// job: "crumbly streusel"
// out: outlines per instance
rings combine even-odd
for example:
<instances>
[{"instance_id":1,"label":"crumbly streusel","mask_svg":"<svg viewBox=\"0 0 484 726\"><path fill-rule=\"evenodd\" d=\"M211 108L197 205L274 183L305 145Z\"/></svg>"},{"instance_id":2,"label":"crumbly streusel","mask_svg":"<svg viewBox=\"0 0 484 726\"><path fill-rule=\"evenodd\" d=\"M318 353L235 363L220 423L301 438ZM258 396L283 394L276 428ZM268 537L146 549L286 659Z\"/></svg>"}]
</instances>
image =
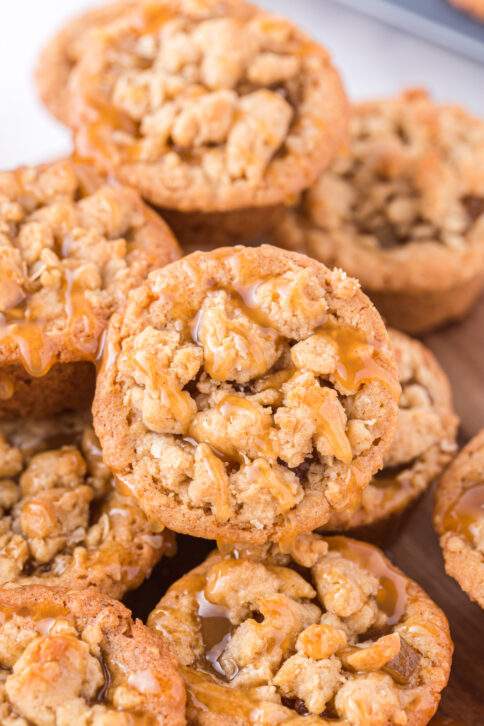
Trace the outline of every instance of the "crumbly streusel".
<instances>
[{"instance_id":1,"label":"crumbly streusel","mask_svg":"<svg viewBox=\"0 0 484 726\"><path fill-rule=\"evenodd\" d=\"M459 454L443 476L437 488L434 515L434 524L438 533L445 563L446 572L455 579L470 598L484 608L484 429L473 438Z\"/></svg>"},{"instance_id":2,"label":"crumbly streusel","mask_svg":"<svg viewBox=\"0 0 484 726\"><path fill-rule=\"evenodd\" d=\"M174 540L170 533L148 522L143 512L132 498L120 495L113 487L112 475L103 462L98 442L90 425L80 417L69 416L45 421L13 421L0 425L0 585L11 584L20 585L37 583L82 589L93 584L113 597L121 597L128 590L139 586L162 555L173 552Z\"/></svg>"},{"instance_id":3,"label":"crumbly streusel","mask_svg":"<svg viewBox=\"0 0 484 726\"><path fill-rule=\"evenodd\" d=\"M189 696L188 717L202 726L289 723L322 724L336 722L354 726L425 725L435 711L449 674L452 646L446 617L419 587L390 564L381 551L371 545L340 537L324 539L315 535L301 535L295 543L290 556L263 557L239 551L228 555L214 553L204 563L171 586L149 618L148 624L167 638L183 667Z\"/></svg>"},{"instance_id":4,"label":"crumbly streusel","mask_svg":"<svg viewBox=\"0 0 484 726\"><path fill-rule=\"evenodd\" d=\"M241 0L162 0L141 3L89 38L77 68L71 75L69 87L76 147L80 155L95 159L102 168L115 171L119 178L140 190L143 196L159 206L187 211L212 211L279 204L311 183L334 155L346 132L347 108L340 80L326 52L287 20L269 14Z\"/></svg>"},{"instance_id":5,"label":"crumbly streusel","mask_svg":"<svg viewBox=\"0 0 484 726\"><path fill-rule=\"evenodd\" d=\"M50 587L32 586L13 589L0 588L0 720L3 726L71 726L76 723L94 726L145 726L150 723L177 726L185 724L185 690L177 664L166 646L163 638L146 627L139 620L133 621L130 612L121 604L91 587L82 592Z\"/></svg>"},{"instance_id":6,"label":"crumbly streusel","mask_svg":"<svg viewBox=\"0 0 484 726\"><path fill-rule=\"evenodd\" d=\"M60 121L67 124L71 108L69 97L69 83L71 74L82 56L90 34L97 31L99 27L111 22L115 19L131 5L135 4L138 0L121 0L114 2L108 2L103 6L88 10L68 21L47 43L42 50L37 62L35 77L37 88L41 99L51 113Z\"/></svg>"},{"instance_id":7,"label":"crumbly streusel","mask_svg":"<svg viewBox=\"0 0 484 726\"><path fill-rule=\"evenodd\" d=\"M40 375L56 361L95 359L101 334L111 313L130 288L142 281L150 270L174 259L178 253L176 242L160 218L144 206L134 191L115 185L104 185L91 171L68 160L44 167L26 168L0 174L0 335L3 365L21 361L32 375Z\"/></svg>"},{"instance_id":8,"label":"crumbly streusel","mask_svg":"<svg viewBox=\"0 0 484 726\"><path fill-rule=\"evenodd\" d=\"M400 398L397 428L392 445L384 459L384 467L372 480L363 493L361 507L355 512L333 514L326 526L327 529L347 529L371 524L401 511L420 495L443 470L455 453L457 447L455 442L458 420L453 408L449 381L431 351L416 340L394 330L390 330L389 335L397 363L402 394Z\"/></svg>"},{"instance_id":9,"label":"crumbly streusel","mask_svg":"<svg viewBox=\"0 0 484 726\"><path fill-rule=\"evenodd\" d=\"M40 396L37 415L53 413L57 403L62 404L62 390L54 390L67 372L61 368L68 364L81 385L85 377L78 372L96 359L102 334L113 310L122 302L128 290L144 280L149 271L170 262L180 254L177 243L166 225L155 213L146 207L134 191L115 184L105 185L94 169L67 160L44 166L0 173L0 366L0 408L5 411L25 415L35 407L36 396ZM30 380L30 395L22 386L25 378ZM40 383L34 380L50 373L50 377ZM88 382L94 378L94 371L89 368ZM45 387L52 390L52 401L46 393Z\"/></svg>"},{"instance_id":10,"label":"crumbly streusel","mask_svg":"<svg viewBox=\"0 0 484 726\"><path fill-rule=\"evenodd\" d=\"M331 512L357 507L362 490L380 466L394 429L399 385L387 334L379 317L355 281L306 257L265 245L258 248L237 247L193 254L149 276L148 281L129 296L125 311L112 319L94 401L94 424L101 441L106 461L151 518L181 532L211 538L258 542L290 536L325 524Z\"/></svg>"},{"instance_id":11,"label":"crumbly streusel","mask_svg":"<svg viewBox=\"0 0 484 726\"><path fill-rule=\"evenodd\" d=\"M357 104L351 123L351 143L348 152L340 155L329 171L324 173L305 195L298 209L289 213L275 235L284 246L302 248L327 264L336 264L361 280L363 286L382 308L387 319L397 327L417 331L419 314L422 318L428 314L423 305L432 306L432 315L445 317L456 313L457 299L456 284L464 285L460 295L468 296L471 288L476 296L484 275L484 123L456 106L436 105L425 92L412 90L396 98ZM438 294L438 299L419 300L410 296ZM405 305L411 309L406 316L414 315L415 321L405 323ZM403 297L399 303L396 297L387 300L381 299L384 294ZM405 324L394 322L399 311Z\"/></svg>"}]
</instances>

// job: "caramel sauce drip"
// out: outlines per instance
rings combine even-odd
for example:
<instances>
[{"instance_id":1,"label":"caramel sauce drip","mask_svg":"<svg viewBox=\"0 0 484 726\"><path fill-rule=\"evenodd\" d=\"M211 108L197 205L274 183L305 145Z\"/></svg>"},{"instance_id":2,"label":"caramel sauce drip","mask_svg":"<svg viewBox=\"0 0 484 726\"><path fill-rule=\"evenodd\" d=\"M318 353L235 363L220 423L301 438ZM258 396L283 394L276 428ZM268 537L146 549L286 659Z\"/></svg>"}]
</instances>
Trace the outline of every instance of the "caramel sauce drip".
<instances>
[{"instance_id":1,"label":"caramel sauce drip","mask_svg":"<svg viewBox=\"0 0 484 726\"><path fill-rule=\"evenodd\" d=\"M139 135L137 123L126 113L117 109L103 91L104 86L103 79L106 71L104 67L100 73L88 75L85 79L80 98L76 99L78 103L77 114L84 120L79 125L76 135L76 159L80 161L91 160L96 161L103 167L124 163L134 163L142 159L142 143L134 138ZM155 34L160 31L163 25L174 17L174 12L169 7L151 3L141 5L130 13L130 30L138 37ZM117 144L113 136L114 131L123 132L133 137L133 141ZM111 37L107 31L103 37L105 48L114 47L117 36Z\"/></svg>"},{"instance_id":2,"label":"caramel sauce drip","mask_svg":"<svg viewBox=\"0 0 484 726\"><path fill-rule=\"evenodd\" d=\"M336 383L345 394L355 394L361 386L375 380L379 381L387 387L396 399L400 394L400 387L395 378L378 360L378 351L367 341L365 336L358 330L348 326L330 323L319 328L315 334L329 342L336 345L338 361L336 372L332 374Z\"/></svg>"},{"instance_id":3,"label":"caramel sauce drip","mask_svg":"<svg viewBox=\"0 0 484 726\"><path fill-rule=\"evenodd\" d=\"M484 518L484 484L479 484L466 490L454 504L446 511L443 521L443 526L445 531L450 531L463 536L471 543L473 543L473 537L472 530L474 526Z\"/></svg>"},{"instance_id":4,"label":"caramel sauce drip","mask_svg":"<svg viewBox=\"0 0 484 726\"><path fill-rule=\"evenodd\" d=\"M400 621L406 610L407 599L405 578L391 565L377 548L369 544L341 536L325 538L331 551L337 551L344 557L354 562L369 572L378 579L380 585L376 598L378 606L387 616L389 625L394 625Z\"/></svg>"},{"instance_id":5,"label":"caramel sauce drip","mask_svg":"<svg viewBox=\"0 0 484 726\"><path fill-rule=\"evenodd\" d=\"M273 444L269 437L271 429L271 419L269 415L261 413L261 408L253 402L241 396L230 394L226 394L211 410L219 412L228 422L232 418L241 421L246 421L250 428L252 423L254 428L260 429L262 425L265 430L266 436L261 436L257 443L259 455L273 460L278 456ZM210 436L210 428L206 431L203 425L199 425L195 422L190 426L189 433L192 438L199 442L208 442L216 453L222 458L227 458L229 462L244 463L245 457L237 448L226 441L225 437Z\"/></svg>"},{"instance_id":6,"label":"caramel sauce drip","mask_svg":"<svg viewBox=\"0 0 484 726\"><path fill-rule=\"evenodd\" d=\"M199 619L204 649L204 659L208 662L209 666L218 676L225 680L229 680L236 676L236 671L228 678L225 672L220 665L219 660L232 636L234 628L228 616L228 612L226 608L222 606L214 604L207 600L203 591L199 591L196 597L198 605L198 609L197 614Z\"/></svg>"},{"instance_id":7,"label":"caramel sauce drip","mask_svg":"<svg viewBox=\"0 0 484 726\"><path fill-rule=\"evenodd\" d=\"M229 488L229 479L223 461L217 457L208 444L201 443L198 448L207 479L214 487L216 494L214 505L214 515L218 522L226 522L232 514L232 506L230 501Z\"/></svg>"},{"instance_id":8,"label":"caramel sauce drip","mask_svg":"<svg viewBox=\"0 0 484 726\"><path fill-rule=\"evenodd\" d=\"M58 352L56 344L51 341L45 331L45 326L49 321L45 319L30 319L28 306L25 300L22 306L9 309L0 316L0 342L5 345L12 344L16 347L23 367L33 377L43 377L58 360ZM64 270L65 276L62 291L63 306L67 321L65 334L72 351L83 360L95 360L97 354L100 334L100 325L85 295L85 289L80 280L80 270Z\"/></svg>"}]
</instances>

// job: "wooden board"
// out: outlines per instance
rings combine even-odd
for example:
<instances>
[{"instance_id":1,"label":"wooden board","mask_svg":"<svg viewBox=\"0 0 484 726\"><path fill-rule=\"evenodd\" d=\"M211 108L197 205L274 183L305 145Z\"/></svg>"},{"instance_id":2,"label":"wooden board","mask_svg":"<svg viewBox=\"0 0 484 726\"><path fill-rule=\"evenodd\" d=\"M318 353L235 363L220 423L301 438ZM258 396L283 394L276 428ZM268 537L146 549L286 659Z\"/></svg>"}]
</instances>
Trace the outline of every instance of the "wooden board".
<instances>
[{"instance_id":1,"label":"wooden board","mask_svg":"<svg viewBox=\"0 0 484 726\"><path fill-rule=\"evenodd\" d=\"M430 722L435 726L482 726L484 722L484 611L470 601L455 582L445 574L439 544L431 524L432 496L431 490L415 505L397 520L389 523L373 536L372 540L384 548L390 558L422 586L444 611L449 619L455 646L452 673L437 716ZM453 387L456 408L461 418L460 444L464 443L484 426L484 299L465 321L425 337L424 342L431 347L449 376ZM145 618L170 584L205 558L214 546L214 542L186 537L179 537L179 554L172 560L165 560L160 563L149 580L138 590L127 597L126 602L140 618Z\"/></svg>"}]
</instances>

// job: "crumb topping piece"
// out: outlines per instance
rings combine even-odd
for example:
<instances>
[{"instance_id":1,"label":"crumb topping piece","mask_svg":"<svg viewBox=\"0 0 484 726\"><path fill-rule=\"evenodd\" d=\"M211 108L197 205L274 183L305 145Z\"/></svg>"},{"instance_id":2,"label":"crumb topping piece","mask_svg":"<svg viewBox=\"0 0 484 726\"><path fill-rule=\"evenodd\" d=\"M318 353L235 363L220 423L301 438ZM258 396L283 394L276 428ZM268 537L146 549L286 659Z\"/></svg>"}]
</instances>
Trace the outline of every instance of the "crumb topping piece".
<instances>
[{"instance_id":1,"label":"crumb topping piece","mask_svg":"<svg viewBox=\"0 0 484 726\"><path fill-rule=\"evenodd\" d=\"M112 475L103 462L99 444L90 425L80 417L67 417L54 421L15 421L3 423L0 429L0 585L39 583L83 587L93 584L116 597L140 584L160 557L174 547L171 534L149 523L133 499L117 493L113 486Z\"/></svg>"},{"instance_id":2,"label":"crumb topping piece","mask_svg":"<svg viewBox=\"0 0 484 726\"><path fill-rule=\"evenodd\" d=\"M52 365L60 360L95 360L101 335L111 314L130 287L141 282L150 269L167 263L177 256L177 244L165 224L143 205L136 193L123 187L104 185L93 171L69 161L63 161L43 167L22 169L0 173L0 343L7 363L19 361L32 376L44 376Z\"/></svg>"},{"instance_id":3,"label":"crumb topping piece","mask_svg":"<svg viewBox=\"0 0 484 726\"><path fill-rule=\"evenodd\" d=\"M322 538L306 534L299 542L296 561L280 555L263 561L242 551L227 556L217 553L171 587L150 616L148 624L167 637L185 668L185 676L194 701L221 717L265 713L264 723L284 723L297 715L314 718L309 723L328 723L335 718L356 726L396 724L402 726L410 722L407 711L410 705L426 698L423 671L439 659L439 649L432 630L432 615L421 608L417 616L410 615L408 580L390 564L378 549L370 545L341 537ZM250 715L246 722L256 723Z\"/></svg>"},{"instance_id":4,"label":"crumb topping piece","mask_svg":"<svg viewBox=\"0 0 484 726\"><path fill-rule=\"evenodd\" d=\"M118 602L104 596L93 588L81 593L53 588L31 587L0 591L0 720L4 725L27 726L67 726L74 723L91 724L95 726L133 726L160 723L184 725L184 694L181 679L161 639L140 623L132 621L128 610Z\"/></svg>"},{"instance_id":5,"label":"crumb topping piece","mask_svg":"<svg viewBox=\"0 0 484 726\"><path fill-rule=\"evenodd\" d=\"M196 4L188 0L140 3L108 26L99 30L72 76L70 87L78 112L76 141L78 152L106 166L140 163L159 164L164 176L159 194L169 196L193 183L238 188L242 206L247 204L243 188L253 190L262 187L269 171L292 157L299 158L302 170L291 179L286 179L287 195L302 188L300 173L321 156L321 146L333 146L332 130L326 122L333 106L341 108L341 116L334 121L344 127L344 96L325 51L304 35L288 20L268 14L244 2L206 0ZM273 188L267 203L283 201L281 188ZM211 206L224 206L221 198L208 201ZM234 196L228 206L239 206Z\"/></svg>"},{"instance_id":6,"label":"crumb topping piece","mask_svg":"<svg viewBox=\"0 0 484 726\"><path fill-rule=\"evenodd\" d=\"M264 534L284 526L311 490L323 494L334 508L347 506L366 483L360 467L386 434L383 411L391 412L399 391L383 328L377 332L368 319L365 327L358 327L361 311L356 283L318 266L319 276L281 251L275 256L282 273L261 275L257 265L258 251L236 248L186 258L168 274L157 274L130 299L119 335L113 326L111 345L117 345L116 370L102 370L95 409L100 437L110 424L103 399L104 385L115 387L115 395L131 413L129 429L134 438L130 465L121 467L109 436L103 439L103 449L119 480L136 494L147 480L153 488L143 502L160 496L210 516L216 526L227 523L242 529L255 528ZM293 523L296 532L308 529L308 522ZM312 511L307 516L325 520L325 512ZM188 290L186 304L179 298L181 288ZM264 247L265 254L272 255L272 248Z\"/></svg>"},{"instance_id":7,"label":"crumb topping piece","mask_svg":"<svg viewBox=\"0 0 484 726\"><path fill-rule=\"evenodd\" d=\"M308 193L305 208L312 223L329 234L345 233L358 245L390 252L406 244L439 244L451 250L462 251L482 228L484 217L484 178L481 171L484 160L484 124L455 107L437 105L422 91L408 91L400 98L356 105L351 123L351 145L348 153L339 157L329 172L324 173Z\"/></svg>"}]
</instances>

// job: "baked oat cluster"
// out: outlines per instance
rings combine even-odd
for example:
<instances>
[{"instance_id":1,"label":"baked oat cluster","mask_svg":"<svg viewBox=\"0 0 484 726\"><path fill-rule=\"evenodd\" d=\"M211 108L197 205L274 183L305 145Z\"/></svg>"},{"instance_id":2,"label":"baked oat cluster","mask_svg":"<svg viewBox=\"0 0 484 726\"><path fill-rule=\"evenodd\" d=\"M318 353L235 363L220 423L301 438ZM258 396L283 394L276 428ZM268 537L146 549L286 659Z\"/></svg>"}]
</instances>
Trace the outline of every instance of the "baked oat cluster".
<instances>
[{"instance_id":1,"label":"baked oat cluster","mask_svg":"<svg viewBox=\"0 0 484 726\"><path fill-rule=\"evenodd\" d=\"M179 580L167 592L149 618L149 625L167 638L183 666L190 697L188 715L196 724L236 724L256 721L242 719L245 713L260 713L258 723L330 723L333 719L356 726L383 726L425 723L435 708L438 689L445 683L450 664L451 649L445 618L418 587L394 568L376 547L341 537L325 539L305 534L296 541L291 558L277 554L263 560L237 551L231 555L213 554L206 562Z\"/></svg>"},{"instance_id":2,"label":"baked oat cluster","mask_svg":"<svg viewBox=\"0 0 484 726\"><path fill-rule=\"evenodd\" d=\"M124 606L92 589L79 592L62 589L32 586L13 590L0 589L0 721L6 726L71 726L75 723L97 726L133 726L137 724L163 724L167 726L181 726L186 722L183 715L185 698L183 683L175 662L161 638L137 621L133 621L129 612Z\"/></svg>"},{"instance_id":3,"label":"baked oat cluster","mask_svg":"<svg viewBox=\"0 0 484 726\"><path fill-rule=\"evenodd\" d=\"M464 448L454 460L437 487L434 514L434 523L439 536L447 573L455 579L470 598L484 608L484 431L480 431Z\"/></svg>"},{"instance_id":4,"label":"baked oat cluster","mask_svg":"<svg viewBox=\"0 0 484 726\"><path fill-rule=\"evenodd\" d=\"M304 251L331 266L336 265L357 278L390 325L410 333L421 333L464 316L481 293L484 275L484 122L456 106L437 104L425 91L411 89L394 98L365 102L354 106L350 129L350 146L302 197L297 205L276 222L273 234L275 242L289 249Z\"/></svg>"},{"instance_id":5,"label":"baked oat cluster","mask_svg":"<svg viewBox=\"0 0 484 726\"><path fill-rule=\"evenodd\" d=\"M453 408L450 386L447 377L430 351L422 344L395 330L390 329L389 333L398 368L399 380L402 390L399 402L397 425L392 444L384 459L384 465L363 492L361 506L354 512L345 511L333 514L325 527L336 530L352 528L371 524L400 512L421 494L443 471L457 450L456 437L458 420Z\"/></svg>"},{"instance_id":6,"label":"baked oat cluster","mask_svg":"<svg viewBox=\"0 0 484 726\"><path fill-rule=\"evenodd\" d=\"M130 296L124 313L112 319L104 360L98 379L93 417L107 463L152 519L160 520L177 531L235 541L258 541L291 536L324 524L333 510L354 509L371 475L379 468L393 431L399 387L387 336L382 323L354 281L304 257L265 246L255 249L236 247L192 255L150 276L149 281Z\"/></svg>"},{"instance_id":7,"label":"baked oat cluster","mask_svg":"<svg viewBox=\"0 0 484 726\"><path fill-rule=\"evenodd\" d=\"M20 422L16 420L0 425L0 586L7 584L19 585L37 583L83 588L94 585L114 597L120 597L128 590L139 586L163 554L173 554L174 543L171 533L148 521L133 499L117 493L113 486L112 474L103 462L99 444L90 425L80 417L66 416L56 420Z\"/></svg>"},{"instance_id":8,"label":"baked oat cluster","mask_svg":"<svg viewBox=\"0 0 484 726\"><path fill-rule=\"evenodd\" d=\"M402 97L392 100L364 103L356 107L351 123L351 149L349 155L342 155L308 194L307 207L310 217L329 234L333 232L350 234L355 243L366 246L376 246L386 250L407 244L436 243L460 251L468 244L472 245L474 235L484 223L484 177L479 171L484 159L484 124L454 106L436 106L424 91L411 91Z\"/></svg>"},{"instance_id":9,"label":"baked oat cluster","mask_svg":"<svg viewBox=\"0 0 484 726\"><path fill-rule=\"evenodd\" d=\"M169 0L139 3L93 34L69 80L72 113L68 123L75 128L76 151L117 174L157 205L178 209L211 211L279 203L312 182L332 156L343 136L346 105L340 82L326 52L285 19L273 16L239 0Z\"/></svg>"},{"instance_id":10,"label":"baked oat cluster","mask_svg":"<svg viewBox=\"0 0 484 726\"><path fill-rule=\"evenodd\" d=\"M43 376L55 363L95 359L102 333L111 314L130 288L140 283L150 270L176 258L178 251L177 244L160 218L143 205L136 193L120 186L103 184L95 171L68 160L41 167L31 167L0 173L0 260L2 276L0 291L0 364L4 366L21 363L32 376Z\"/></svg>"}]
</instances>

